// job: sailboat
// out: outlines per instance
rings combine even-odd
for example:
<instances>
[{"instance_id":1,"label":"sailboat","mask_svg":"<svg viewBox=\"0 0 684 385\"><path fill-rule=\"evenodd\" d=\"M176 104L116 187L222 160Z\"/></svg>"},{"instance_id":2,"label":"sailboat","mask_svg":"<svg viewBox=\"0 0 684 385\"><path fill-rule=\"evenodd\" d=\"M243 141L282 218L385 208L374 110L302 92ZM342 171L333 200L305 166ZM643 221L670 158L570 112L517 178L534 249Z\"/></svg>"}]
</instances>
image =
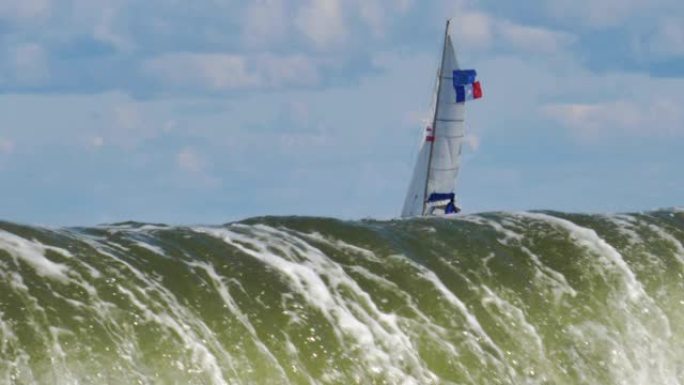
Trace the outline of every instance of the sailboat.
<instances>
[{"instance_id":1,"label":"sailboat","mask_svg":"<svg viewBox=\"0 0 684 385\"><path fill-rule=\"evenodd\" d=\"M460 69L450 35L450 19L446 25L442 55L435 92L432 122L425 130L412 178L405 200L401 216L405 217L454 215L460 211L455 197L456 180L460 167L460 160L465 134L465 101L482 98L482 87L476 79L476 70Z\"/></svg>"}]
</instances>

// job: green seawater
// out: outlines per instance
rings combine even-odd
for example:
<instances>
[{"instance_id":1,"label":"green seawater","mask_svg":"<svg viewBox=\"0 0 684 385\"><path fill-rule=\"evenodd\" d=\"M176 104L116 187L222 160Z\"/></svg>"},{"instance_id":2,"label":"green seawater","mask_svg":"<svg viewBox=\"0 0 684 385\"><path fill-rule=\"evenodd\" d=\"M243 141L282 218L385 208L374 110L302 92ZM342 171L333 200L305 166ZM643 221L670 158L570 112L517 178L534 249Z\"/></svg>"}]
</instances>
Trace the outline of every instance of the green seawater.
<instances>
[{"instance_id":1,"label":"green seawater","mask_svg":"<svg viewBox=\"0 0 684 385\"><path fill-rule=\"evenodd\" d=\"M124 223L87 228L43 228L0 222L0 384L303 384L508 384L667 385L684 384L684 210L673 209L635 214L588 215L551 212L475 214L449 219L421 219L386 221L344 221L323 218L264 217L218 226L183 227L135 223Z\"/></svg>"}]
</instances>

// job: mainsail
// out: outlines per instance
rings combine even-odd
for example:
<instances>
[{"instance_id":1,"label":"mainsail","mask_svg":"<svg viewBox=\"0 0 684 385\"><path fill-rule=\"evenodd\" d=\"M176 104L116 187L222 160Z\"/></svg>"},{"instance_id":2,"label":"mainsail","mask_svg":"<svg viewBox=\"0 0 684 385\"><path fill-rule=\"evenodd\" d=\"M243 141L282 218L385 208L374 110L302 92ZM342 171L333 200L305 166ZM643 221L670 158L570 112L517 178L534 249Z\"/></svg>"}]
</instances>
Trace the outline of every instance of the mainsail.
<instances>
[{"instance_id":1,"label":"mainsail","mask_svg":"<svg viewBox=\"0 0 684 385\"><path fill-rule=\"evenodd\" d=\"M465 134L465 100L482 97L479 82L475 82L475 70L463 70L459 68L449 31L450 22L447 21L442 58L437 83L434 112L432 124L426 129L425 139L422 143L402 212L402 217L442 215L455 213L459 211L455 204L455 194L456 180L460 166L460 157Z\"/></svg>"}]
</instances>

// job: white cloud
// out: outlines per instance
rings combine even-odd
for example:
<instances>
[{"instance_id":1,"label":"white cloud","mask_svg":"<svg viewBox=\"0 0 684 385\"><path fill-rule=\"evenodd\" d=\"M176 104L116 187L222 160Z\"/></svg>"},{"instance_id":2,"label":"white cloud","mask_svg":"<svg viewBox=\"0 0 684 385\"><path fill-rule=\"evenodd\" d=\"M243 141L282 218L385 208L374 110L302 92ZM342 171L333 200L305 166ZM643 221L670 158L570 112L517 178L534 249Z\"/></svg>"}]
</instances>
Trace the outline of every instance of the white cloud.
<instances>
[{"instance_id":1,"label":"white cloud","mask_svg":"<svg viewBox=\"0 0 684 385\"><path fill-rule=\"evenodd\" d=\"M560 51L575 41L575 37L568 33L555 31L543 28L521 25L506 21L500 21L497 26L500 36L508 43L521 50L530 52L553 53Z\"/></svg>"},{"instance_id":2,"label":"white cloud","mask_svg":"<svg viewBox=\"0 0 684 385\"><path fill-rule=\"evenodd\" d=\"M266 54L258 56L254 59L256 73L259 75L261 86L270 87L279 87L287 85L291 85L308 86L317 84L319 81L318 67L314 60L306 56L300 55L278 56Z\"/></svg>"},{"instance_id":3,"label":"white cloud","mask_svg":"<svg viewBox=\"0 0 684 385\"><path fill-rule=\"evenodd\" d=\"M485 48L489 46L494 38L494 30L493 25L495 21L492 17L484 13L478 12L460 12L458 16L452 21L452 33L458 37L458 45L462 44L471 47Z\"/></svg>"},{"instance_id":4,"label":"white cloud","mask_svg":"<svg viewBox=\"0 0 684 385\"><path fill-rule=\"evenodd\" d=\"M0 3L0 20L19 21L23 21L40 18L49 15L51 6L51 0L2 0Z\"/></svg>"},{"instance_id":5,"label":"white cloud","mask_svg":"<svg viewBox=\"0 0 684 385\"><path fill-rule=\"evenodd\" d=\"M155 108L155 104L132 100L127 97L122 97L106 107L102 112L102 123L92 131L94 132L85 143L88 148L93 150L100 148L105 145L118 147L127 151L134 151L142 144L163 135L165 131L165 125L162 117L156 116L151 110Z\"/></svg>"},{"instance_id":6,"label":"white cloud","mask_svg":"<svg viewBox=\"0 0 684 385\"><path fill-rule=\"evenodd\" d=\"M289 85L300 86L306 86L316 84L319 80L318 68L312 59L302 55L278 56L267 54L250 57L234 54L210 54L176 53L163 55L145 62L143 68L150 75L180 88L203 89L218 91L241 89L268 88L276 88Z\"/></svg>"},{"instance_id":7,"label":"white cloud","mask_svg":"<svg viewBox=\"0 0 684 385\"><path fill-rule=\"evenodd\" d=\"M49 68L47 55L42 46L34 43L30 43L14 47L11 52L11 57L12 77L14 81L24 85L36 85L46 80L49 76Z\"/></svg>"},{"instance_id":8,"label":"white cloud","mask_svg":"<svg viewBox=\"0 0 684 385\"><path fill-rule=\"evenodd\" d=\"M114 107L114 121L116 126L124 130L129 131L135 130L141 127L142 125L141 117L139 109L136 105L132 103L122 104Z\"/></svg>"},{"instance_id":9,"label":"white cloud","mask_svg":"<svg viewBox=\"0 0 684 385\"><path fill-rule=\"evenodd\" d=\"M408 12L406 11L410 10L414 3L414 0L395 0L394 3L395 9L400 12L403 13Z\"/></svg>"},{"instance_id":10,"label":"white cloud","mask_svg":"<svg viewBox=\"0 0 684 385\"><path fill-rule=\"evenodd\" d=\"M407 13L413 5L413 0L397 0L393 1L379 0L358 0L345 3L348 6L369 26L375 37L384 37L387 31L389 21L398 16Z\"/></svg>"},{"instance_id":11,"label":"white cloud","mask_svg":"<svg viewBox=\"0 0 684 385\"><path fill-rule=\"evenodd\" d=\"M0 155L9 155L13 153L15 148L15 143L11 140L3 138L0 138Z\"/></svg>"},{"instance_id":12,"label":"white cloud","mask_svg":"<svg viewBox=\"0 0 684 385\"><path fill-rule=\"evenodd\" d=\"M660 99L647 103L642 103L622 100L589 104L554 104L545 106L543 110L545 114L565 126L571 129L583 139L593 140L613 135L617 132L627 135L649 137L653 136L664 137L679 136L684 135L684 114L679 105L668 99Z\"/></svg>"},{"instance_id":13,"label":"white cloud","mask_svg":"<svg viewBox=\"0 0 684 385\"><path fill-rule=\"evenodd\" d=\"M681 19L668 19L661 22L655 34L651 37L649 45L650 53L654 53L663 56L684 56L684 24Z\"/></svg>"},{"instance_id":14,"label":"white cloud","mask_svg":"<svg viewBox=\"0 0 684 385\"><path fill-rule=\"evenodd\" d=\"M88 147L92 149L96 149L100 148L104 146L105 142L104 138L101 136L97 136L92 138L91 138L88 144Z\"/></svg>"},{"instance_id":15,"label":"white cloud","mask_svg":"<svg viewBox=\"0 0 684 385\"><path fill-rule=\"evenodd\" d=\"M519 24L503 19L494 17L486 13L469 11L463 11L454 19L452 32L457 38L457 43L475 49L487 49L496 41L500 41L504 46L525 52L548 53L555 53L566 48L570 44L575 41L575 37L569 33L538 27Z\"/></svg>"},{"instance_id":16,"label":"white cloud","mask_svg":"<svg viewBox=\"0 0 684 385\"><path fill-rule=\"evenodd\" d=\"M248 72L246 58L240 55L222 54L207 54L177 53L163 55L147 61L142 65L147 73L167 81L174 85L204 88L215 90L244 88L255 87L258 83L258 78Z\"/></svg>"},{"instance_id":17,"label":"white cloud","mask_svg":"<svg viewBox=\"0 0 684 385\"><path fill-rule=\"evenodd\" d=\"M556 0L545 3L551 15L561 20L568 21L597 28L609 27L619 25L629 18L635 16L643 15L645 11L653 9L665 9L668 3L673 3L677 0Z\"/></svg>"},{"instance_id":18,"label":"white cloud","mask_svg":"<svg viewBox=\"0 0 684 385\"><path fill-rule=\"evenodd\" d=\"M169 33L170 25L178 21L164 18L164 24L168 29L161 30L159 18L156 14L148 15L145 18L146 33L135 36L133 31L137 28L136 18L145 16L139 14L134 6L135 2L131 0L109 0L103 1L81 0L69 0L69 6L68 19L59 19L60 24L57 30L62 34L68 34L72 37L80 38L87 36L125 53L130 53L136 46L136 41L151 37L151 35ZM161 8L163 2L152 0L145 3L161 3L156 6Z\"/></svg>"},{"instance_id":19,"label":"white cloud","mask_svg":"<svg viewBox=\"0 0 684 385\"><path fill-rule=\"evenodd\" d=\"M407 13L414 4L414 0L273 0L256 0L249 3L245 9L245 21L243 29L243 40L249 45L261 45L276 44L281 41L292 40L292 36L287 35L292 31L297 31L315 46L321 49L328 49L346 41L354 32L354 28L359 21L369 28L374 38L381 38L386 35L389 23L393 17ZM361 33L367 34L365 30Z\"/></svg>"},{"instance_id":20,"label":"white cloud","mask_svg":"<svg viewBox=\"0 0 684 385\"><path fill-rule=\"evenodd\" d=\"M342 5L339 0L309 0L305 5L301 6L296 17L295 22L300 31L319 47L323 48L328 45L342 42L346 38L347 32L344 21Z\"/></svg>"},{"instance_id":21,"label":"white cloud","mask_svg":"<svg viewBox=\"0 0 684 385\"><path fill-rule=\"evenodd\" d=\"M321 148L331 144L329 136L324 133L287 133L285 134L278 135L277 139L279 140L279 150L285 152L293 152L300 151L311 148Z\"/></svg>"},{"instance_id":22,"label":"white cloud","mask_svg":"<svg viewBox=\"0 0 684 385\"><path fill-rule=\"evenodd\" d=\"M199 182L203 185L209 187L216 187L220 181L220 179L213 176L208 172L208 164L205 158L194 149L187 147L180 150L176 155L176 164L179 170L191 176L194 180Z\"/></svg>"},{"instance_id":23,"label":"white cloud","mask_svg":"<svg viewBox=\"0 0 684 385\"><path fill-rule=\"evenodd\" d=\"M484 143L513 129L527 133L556 127L558 132L551 135L568 135L581 144L599 143L620 146L628 142L642 139L664 140L684 137L684 110L680 109L684 102L684 80L674 78L657 78L637 72L611 72L597 74L585 68L582 62L572 55L554 55L551 61L549 55L528 55L512 54L487 56L474 64L481 74L485 93L483 102L474 104L469 110L469 128L474 128L481 136Z\"/></svg>"},{"instance_id":24,"label":"white cloud","mask_svg":"<svg viewBox=\"0 0 684 385\"><path fill-rule=\"evenodd\" d=\"M245 23L243 29L243 35L247 43L251 45L256 45L280 41L286 38L288 26L284 0L254 0L248 5L245 14Z\"/></svg>"},{"instance_id":25,"label":"white cloud","mask_svg":"<svg viewBox=\"0 0 684 385\"><path fill-rule=\"evenodd\" d=\"M111 4L103 7L99 12L99 19L94 25L92 34L95 39L110 44L120 50L124 51L128 51L132 49L134 45L133 43L115 31L114 24L115 17L117 16L117 11Z\"/></svg>"},{"instance_id":26,"label":"white cloud","mask_svg":"<svg viewBox=\"0 0 684 385\"><path fill-rule=\"evenodd\" d=\"M113 149L131 152L139 150L143 144L166 135L170 127L169 123L176 107L172 107L164 100L135 100L122 93L106 93L82 95L48 94L8 94L0 95L0 104L3 108L0 117L0 138L9 139L20 148L34 149L45 148L77 147L84 150L94 150L106 146Z\"/></svg>"},{"instance_id":27,"label":"white cloud","mask_svg":"<svg viewBox=\"0 0 684 385\"><path fill-rule=\"evenodd\" d=\"M204 172L205 166L204 160L200 157L196 151L190 148L185 148L177 153L176 160L178 167L183 171L191 173L200 173Z\"/></svg>"},{"instance_id":28,"label":"white cloud","mask_svg":"<svg viewBox=\"0 0 684 385\"><path fill-rule=\"evenodd\" d=\"M311 123L312 113L311 109L309 104L304 101L300 100L289 100L287 104L286 118L291 122L297 127L301 128L306 127Z\"/></svg>"},{"instance_id":29,"label":"white cloud","mask_svg":"<svg viewBox=\"0 0 684 385\"><path fill-rule=\"evenodd\" d=\"M383 36L384 34L386 21L385 19L386 11L383 7L382 4L376 1L368 0L362 0L359 4L359 13L361 17L371 28L375 36Z\"/></svg>"},{"instance_id":30,"label":"white cloud","mask_svg":"<svg viewBox=\"0 0 684 385\"><path fill-rule=\"evenodd\" d=\"M481 141L481 139L479 135L473 133L469 133L465 135L464 139L464 143L473 151L478 151L480 147Z\"/></svg>"}]
</instances>

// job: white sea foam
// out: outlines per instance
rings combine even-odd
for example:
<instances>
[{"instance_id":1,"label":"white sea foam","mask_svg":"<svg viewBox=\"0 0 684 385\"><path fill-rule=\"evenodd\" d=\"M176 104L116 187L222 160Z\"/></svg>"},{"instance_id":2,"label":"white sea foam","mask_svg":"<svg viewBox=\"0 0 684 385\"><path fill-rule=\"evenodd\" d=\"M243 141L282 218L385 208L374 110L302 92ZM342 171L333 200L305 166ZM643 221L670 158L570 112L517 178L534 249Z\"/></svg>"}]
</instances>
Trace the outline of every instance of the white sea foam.
<instances>
[{"instance_id":1,"label":"white sea foam","mask_svg":"<svg viewBox=\"0 0 684 385\"><path fill-rule=\"evenodd\" d=\"M479 216L474 215L468 216L465 220L476 224L481 225L492 227L495 231L503 236L503 242L514 241L520 241L523 239L523 235L510 230L499 223L489 219Z\"/></svg>"},{"instance_id":2,"label":"white sea foam","mask_svg":"<svg viewBox=\"0 0 684 385\"><path fill-rule=\"evenodd\" d=\"M223 371L232 372L238 379L236 363L221 346L213 332L204 322L199 319L190 311L180 304L173 294L156 280L142 272L117 254L127 249L98 237L83 235L81 240L94 249L98 254L108 257L114 262L113 266L118 266L124 275L120 277L109 275L109 280L122 282L116 285L118 291L125 296L137 310L142 320L159 325L160 329L176 335L182 340L183 344L191 353L190 361L209 377L210 384L215 385L233 384L232 380L228 380L223 376ZM120 336L119 340L118 351L134 368L138 359L136 355L139 350L128 336ZM107 319L111 314L112 309L106 302L97 301L95 309L101 319ZM127 288L127 284L132 284L135 290ZM187 371L193 370L187 367Z\"/></svg>"},{"instance_id":3,"label":"white sea foam","mask_svg":"<svg viewBox=\"0 0 684 385\"><path fill-rule=\"evenodd\" d=\"M438 379L435 374L429 371L415 351L412 341L400 328L396 316L381 312L371 298L344 270L341 266L330 259L319 250L300 239L286 232L262 225L250 226L236 225L231 228L250 234L246 235L229 229L215 228L194 229L197 231L215 236L243 252L275 268L287 277L294 290L300 293L308 303L318 309L329 321L340 343L345 343L351 337L355 344L365 352L366 362L361 364L373 373L384 373L391 382L412 384L433 383ZM347 299L342 288L352 291L354 298Z\"/></svg>"},{"instance_id":4,"label":"white sea foam","mask_svg":"<svg viewBox=\"0 0 684 385\"><path fill-rule=\"evenodd\" d=\"M485 218L472 216L471 220L475 223L492 227L498 233L504 237L498 239L499 243L514 248L519 249L529 257L535 267L535 278L542 286L547 288L552 291L555 303L559 304L564 294L574 298L577 294L576 290L568 283L566 278L563 274L544 264L539 256L523 245L524 235L525 228L511 218L507 218L499 223ZM512 230L512 228L520 228L519 232ZM486 265L487 259L482 262Z\"/></svg>"},{"instance_id":5,"label":"white sea foam","mask_svg":"<svg viewBox=\"0 0 684 385\"><path fill-rule=\"evenodd\" d=\"M22 311L0 310L0 384L66 384L107 383L117 384L198 383L213 385L253 383L348 384L355 383L475 385L485 383L539 385L554 383L683 385L681 309L676 274L663 274L664 269L679 268L672 254L683 260L684 248L672 219L615 216L619 243L611 245L595 231L545 214L470 216L465 221L487 227L469 247L439 255L429 245L401 250L401 243L378 238L379 249L350 238L258 225L235 224L220 228L198 228L193 231L223 239L226 261L219 261L221 248L202 248L194 253L190 244L183 246L183 257L167 251L168 259L156 259L138 246L155 253L164 252L154 235L121 228L115 238L64 230L73 242L65 250L24 239L30 247L9 242L0 233L0 250L13 249L0 258L0 282ZM38 254L38 264L53 263L69 285L52 284L55 278L35 280L36 262L27 262L26 248ZM439 246L440 239L424 232L426 227L392 223L387 232L398 230L397 237L426 235ZM511 273L530 269L530 282L509 284L517 278L501 270L502 262L513 266ZM275 278L278 284L254 294L253 276ZM179 236L206 242L206 236L184 231ZM200 283L195 287L175 281L181 275ZM281 305L270 306L273 294L281 293ZM550 306L554 297L563 297L559 307ZM650 273L647 286L636 280ZM612 216L596 219L604 226ZM539 238L555 243L550 249ZM567 281L580 283L573 289ZM209 294L216 304L207 303ZM646 263L649 254L655 263Z\"/></svg>"},{"instance_id":6,"label":"white sea foam","mask_svg":"<svg viewBox=\"0 0 684 385\"><path fill-rule=\"evenodd\" d=\"M9 322L5 321L5 317L4 313L0 310L0 361L4 357L9 357L10 344L16 341L16 336Z\"/></svg>"},{"instance_id":7,"label":"white sea foam","mask_svg":"<svg viewBox=\"0 0 684 385\"><path fill-rule=\"evenodd\" d=\"M655 337L653 333L657 331L658 335L668 339L672 334L669 320L665 314L648 294L620 253L603 239L592 229L586 228L564 219L540 213L526 213L520 215L533 219L540 220L565 230L578 245L594 253L602 267L601 274L605 271L618 273L622 279L623 287L615 289L617 293L621 293L633 306L626 304L621 300L615 300L610 305L615 307L621 311L631 312L633 319L629 323L636 333L646 335L650 334ZM650 323L651 327L647 327L642 323Z\"/></svg>"},{"instance_id":8,"label":"white sea foam","mask_svg":"<svg viewBox=\"0 0 684 385\"><path fill-rule=\"evenodd\" d=\"M209 263L193 261L188 263L189 266L198 268L205 272L210 279L216 290L222 299L224 304L232 314L248 332L260 352L265 355L268 359L277 369L283 381L287 378L286 371L278 360L260 338L254 326L249 320L248 316L242 312L230 293L229 289L224 280L216 271L214 265Z\"/></svg>"},{"instance_id":9,"label":"white sea foam","mask_svg":"<svg viewBox=\"0 0 684 385\"><path fill-rule=\"evenodd\" d=\"M18 338L10 322L6 319L4 313L0 312L0 383L5 384L12 384L20 383L37 384L33 375L30 364L32 359L20 343Z\"/></svg>"},{"instance_id":10,"label":"white sea foam","mask_svg":"<svg viewBox=\"0 0 684 385\"><path fill-rule=\"evenodd\" d=\"M103 229L111 234L115 234L119 232L128 232L147 233L158 230L167 230L173 228L167 225L147 224L125 223L123 224L106 224L97 226L97 228Z\"/></svg>"},{"instance_id":11,"label":"white sea foam","mask_svg":"<svg viewBox=\"0 0 684 385\"><path fill-rule=\"evenodd\" d=\"M230 384L224 377L216 356L212 353L212 349L207 346L208 340L213 333L204 328L202 335L197 335L195 330L199 325L196 319L183 311L181 307L169 293L159 292L167 301L165 308L173 312L172 315L165 311L156 312L147 304L154 301L143 291L137 289L137 294L121 285L117 285L118 291L127 297L131 303L135 306L146 321L155 323L163 328L173 331L183 342L184 346L190 350L192 362L200 367L202 371L210 376L211 384L224 385ZM188 326L191 321L194 328ZM145 299L138 299L139 294ZM231 363L228 359L225 363Z\"/></svg>"},{"instance_id":12,"label":"white sea foam","mask_svg":"<svg viewBox=\"0 0 684 385\"><path fill-rule=\"evenodd\" d=\"M297 232L296 234L304 238L323 243L335 248L338 250L342 250L351 254L359 255L367 260L377 262L382 262L371 250L354 245L348 243L338 239L333 239L326 237L321 234L316 232L312 233L303 233Z\"/></svg>"},{"instance_id":13,"label":"white sea foam","mask_svg":"<svg viewBox=\"0 0 684 385\"><path fill-rule=\"evenodd\" d=\"M655 233L661 238L673 246L674 250L674 254L678 261L684 266L684 245L674 236L664 229L652 224L648 224L648 228Z\"/></svg>"},{"instance_id":14,"label":"white sea foam","mask_svg":"<svg viewBox=\"0 0 684 385\"><path fill-rule=\"evenodd\" d=\"M145 242L137 240L133 240L134 245L138 247L142 248L151 252L154 254L165 257L168 257L166 253L161 247Z\"/></svg>"},{"instance_id":15,"label":"white sea foam","mask_svg":"<svg viewBox=\"0 0 684 385\"><path fill-rule=\"evenodd\" d=\"M605 216L604 218L609 221L616 225L618 231L627 238L628 243L633 246L635 245L642 244L644 241L642 237L641 237L636 230L638 223L637 219L630 215L621 214L623 215L617 215Z\"/></svg>"},{"instance_id":16,"label":"white sea foam","mask_svg":"<svg viewBox=\"0 0 684 385\"><path fill-rule=\"evenodd\" d=\"M13 258L21 260L25 262L35 269L36 273L42 276L65 282L69 280L67 273L69 269L66 265L55 262L46 257L46 251L50 250L59 254L65 257L72 258L71 252L60 248L44 245L34 240L28 240L3 230L0 230L0 248L9 253Z\"/></svg>"},{"instance_id":17,"label":"white sea foam","mask_svg":"<svg viewBox=\"0 0 684 385\"><path fill-rule=\"evenodd\" d=\"M409 260L409 263L420 272L422 277L432 284L442 295L447 301L457 309L465 319L469 328L474 332L477 337L483 340L486 345L497 353L496 359L503 357L503 353L482 327L476 317L470 312L465 304L452 292L445 285L434 272ZM484 350L479 352L484 355Z\"/></svg>"},{"instance_id":18,"label":"white sea foam","mask_svg":"<svg viewBox=\"0 0 684 385\"><path fill-rule=\"evenodd\" d=\"M373 273L365 268L360 266L352 266L348 268L354 272L373 282L378 287L382 287L393 295L400 297L405 304L403 307L409 309L413 316L405 318L398 319L397 324L401 324L409 326L405 332L417 339L421 339L420 334L428 335L431 341L434 341L434 350L440 349L447 352L448 356L455 357L459 355L459 349L449 340L453 333L451 329L441 326L420 310L420 306L414 301L413 297L397 284L385 278ZM399 255L394 258L401 258Z\"/></svg>"},{"instance_id":19,"label":"white sea foam","mask_svg":"<svg viewBox=\"0 0 684 385\"><path fill-rule=\"evenodd\" d=\"M640 385L651 384L680 385L681 369L669 364L678 359L670 356L667 340L655 338L649 331L630 318L625 318L627 330L621 331L605 324L589 320L567 327L566 333L575 342L568 348L567 353L571 353L571 359L576 371L584 377L581 383L602 383L607 377L612 384ZM616 314L615 318L629 317L629 314Z\"/></svg>"},{"instance_id":20,"label":"white sea foam","mask_svg":"<svg viewBox=\"0 0 684 385\"><path fill-rule=\"evenodd\" d=\"M637 279L634 273L624 260L622 256L616 249L601 238L598 235L593 229L582 227L568 220L541 213L520 213L516 215L528 218L539 220L564 229L577 244L596 253L607 268L615 267L621 273L627 290L626 293L631 300L635 300L647 296L641 284Z\"/></svg>"},{"instance_id":21,"label":"white sea foam","mask_svg":"<svg viewBox=\"0 0 684 385\"><path fill-rule=\"evenodd\" d=\"M524 311L505 300L489 287L482 285L480 289L483 295L481 301L482 305L486 308L494 307L503 318L509 320L506 324L513 327L509 328L509 333L515 334L515 338L519 340L517 343L525 346L525 350L529 353L538 357L544 357L545 351L542 340L539 333L533 324L528 321ZM521 333L516 332L521 331Z\"/></svg>"}]
</instances>

